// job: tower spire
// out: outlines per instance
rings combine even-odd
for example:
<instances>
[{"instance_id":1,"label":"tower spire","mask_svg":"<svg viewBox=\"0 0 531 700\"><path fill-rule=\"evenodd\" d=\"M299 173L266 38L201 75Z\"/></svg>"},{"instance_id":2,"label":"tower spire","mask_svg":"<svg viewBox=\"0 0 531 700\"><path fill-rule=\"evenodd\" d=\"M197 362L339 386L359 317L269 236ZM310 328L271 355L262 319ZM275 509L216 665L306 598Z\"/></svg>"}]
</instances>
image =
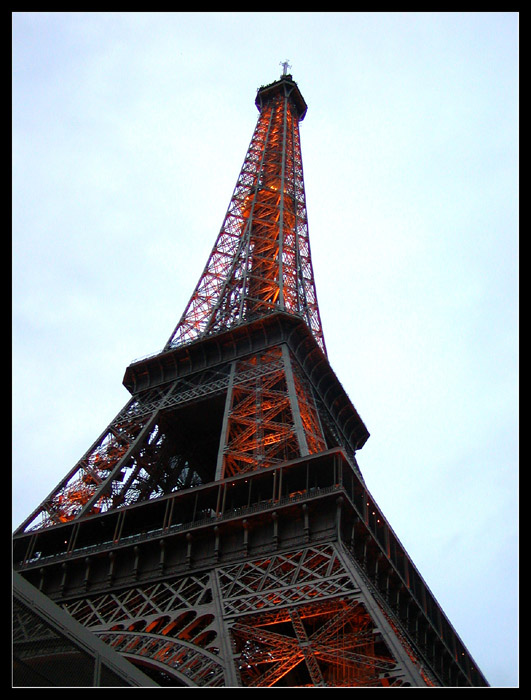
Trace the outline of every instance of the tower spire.
<instances>
[{"instance_id":1,"label":"tower spire","mask_svg":"<svg viewBox=\"0 0 531 700\"><path fill-rule=\"evenodd\" d=\"M258 90L256 102L260 115L222 226L205 268L178 324L166 344L167 349L206 337L279 310L303 318L325 353L325 345L317 299L310 249L299 130L299 123L306 114L307 106L295 82L286 73L288 64L286 60L283 64L284 73L281 79Z\"/></svg>"}]
</instances>

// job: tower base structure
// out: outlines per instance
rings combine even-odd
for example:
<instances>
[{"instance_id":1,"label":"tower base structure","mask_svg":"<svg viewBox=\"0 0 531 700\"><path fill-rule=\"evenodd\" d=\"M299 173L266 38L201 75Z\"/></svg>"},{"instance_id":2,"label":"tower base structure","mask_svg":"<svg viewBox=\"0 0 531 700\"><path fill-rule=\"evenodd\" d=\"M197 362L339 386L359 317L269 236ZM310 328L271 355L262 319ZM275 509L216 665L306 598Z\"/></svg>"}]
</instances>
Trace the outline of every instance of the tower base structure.
<instances>
[{"instance_id":1,"label":"tower base structure","mask_svg":"<svg viewBox=\"0 0 531 700\"><path fill-rule=\"evenodd\" d=\"M40 551L31 553L31 537L19 539L17 549L30 555L19 563L24 575L87 628L161 684L209 687L226 686L455 686L486 685L480 673L470 665L469 655L342 451L338 449L195 490L93 518L78 527L66 524L39 537Z\"/></svg>"},{"instance_id":2,"label":"tower base structure","mask_svg":"<svg viewBox=\"0 0 531 700\"><path fill-rule=\"evenodd\" d=\"M214 367L235 366L245 357L266 356L283 345L314 369L311 377L321 416L330 415L344 443L298 458L174 490L168 494L43 528L19 530L15 538L15 569L95 635L162 685L211 687L480 686L486 682L366 488L348 443L365 439L364 427L304 322L279 313L225 335L136 363L126 370L125 381L136 397L139 416L142 395L152 397L155 387L186 379L186 395L174 396L156 415L179 413L203 422L206 434L227 429L220 410L229 391L230 371L214 379ZM275 364L244 375L254 383L279 370Z\"/></svg>"}]
</instances>

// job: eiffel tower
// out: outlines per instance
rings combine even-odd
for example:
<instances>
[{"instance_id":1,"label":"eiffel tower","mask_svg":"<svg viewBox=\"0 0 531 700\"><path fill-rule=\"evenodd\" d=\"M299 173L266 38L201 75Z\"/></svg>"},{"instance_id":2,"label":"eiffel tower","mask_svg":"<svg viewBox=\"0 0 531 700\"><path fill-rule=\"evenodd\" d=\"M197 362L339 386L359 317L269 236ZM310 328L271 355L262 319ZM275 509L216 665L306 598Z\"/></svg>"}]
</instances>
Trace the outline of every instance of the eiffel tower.
<instances>
[{"instance_id":1,"label":"eiffel tower","mask_svg":"<svg viewBox=\"0 0 531 700\"><path fill-rule=\"evenodd\" d=\"M370 435L328 362L318 305L310 250L299 129L308 109L304 99L285 62L281 78L257 90L258 120L222 226L202 275L177 325L162 351L127 366L123 382L132 397L76 464L14 533L14 569L86 628L162 686L219 687L391 687L484 686L488 684L367 489L355 457Z\"/></svg>"}]
</instances>

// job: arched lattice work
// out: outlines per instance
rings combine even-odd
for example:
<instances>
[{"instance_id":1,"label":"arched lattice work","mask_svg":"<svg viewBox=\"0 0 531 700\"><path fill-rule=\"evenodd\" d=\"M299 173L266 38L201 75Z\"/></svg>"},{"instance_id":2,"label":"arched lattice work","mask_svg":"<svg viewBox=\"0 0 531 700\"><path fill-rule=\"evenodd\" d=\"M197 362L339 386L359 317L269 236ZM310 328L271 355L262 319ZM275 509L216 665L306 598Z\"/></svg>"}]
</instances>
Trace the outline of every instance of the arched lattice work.
<instances>
[{"instance_id":1,"label":"arched lattice work","mask_svg":"<svg viewBox=\"0 0 531 700\"><path fill-rule=\"evenodd\" d=\"M207 687L225 685L224 662L220 657L219 624L213 609L211 578L209 574L195 576L182 576L145 586L138 586L111 594L106 593L88 596L65 606L70 614L118 652L139 666L157 670L165 675L171 684Z\"/></svg>"},{"instance_id":2,"label":"arched lattice work","mask_svg":"<svg viewBox=\"0 0 531 700\"><path fill-rule=\"evenodd\" d=\"M375 616L374 602L332 544L307 547L217 567L208 573L175 576L156 583L141 584L119 591L87 595L65 606L71 615L117 651L138 665L157 669L178 684L207 687L236 684L246 687L312 686L341 687L406 686L421 670L411 651L396 646L396 632L385 616Z\"/></svg>"}]
</instances>

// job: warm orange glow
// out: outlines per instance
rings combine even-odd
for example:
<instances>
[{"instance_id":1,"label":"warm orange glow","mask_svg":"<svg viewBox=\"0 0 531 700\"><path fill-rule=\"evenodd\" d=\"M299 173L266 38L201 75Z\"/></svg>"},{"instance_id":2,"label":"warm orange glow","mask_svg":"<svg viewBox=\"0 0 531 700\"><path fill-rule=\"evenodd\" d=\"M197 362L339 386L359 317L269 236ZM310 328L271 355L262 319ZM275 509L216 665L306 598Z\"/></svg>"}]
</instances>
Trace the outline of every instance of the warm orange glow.
<instances>
[{"instance_id":1,"label":"warm orange glow","mask_svg":"<svg viewBox=\"0 0 531 700\"><path fill-rule=\"evenodd\" d=\"M327 600L289 610L285 608L275 614L269 613L254 615L239 620L233 627L233 633L239 656L239 667L242 683L245 687L275 687L281 685L302 686L355 687L383 687L400 685L400 680L395 676L396 662L374 629L374 624L363 605L351 600ZM282 597L272 595L268 603L282 604Z\"/></svg>"},{"instance_id":2,"label":"warm orange glow","mask_svg":"<svg viewBox=\"0 0 531 700\"><path fill-rule=\"evenodd\" d=\"M229 419L224 460L224 475L229 476L248 471L253 468L266 467L299 455L297 440L292 429L293 420L283 367L281 362L282 354L280 347L273 347L266 352L238 362L236 375L244 377L241 382L235 381L231 409ZM263 369L261 373L250 379L246 379L245 371L250 367Z\"/></svg>"}]
</instances>

